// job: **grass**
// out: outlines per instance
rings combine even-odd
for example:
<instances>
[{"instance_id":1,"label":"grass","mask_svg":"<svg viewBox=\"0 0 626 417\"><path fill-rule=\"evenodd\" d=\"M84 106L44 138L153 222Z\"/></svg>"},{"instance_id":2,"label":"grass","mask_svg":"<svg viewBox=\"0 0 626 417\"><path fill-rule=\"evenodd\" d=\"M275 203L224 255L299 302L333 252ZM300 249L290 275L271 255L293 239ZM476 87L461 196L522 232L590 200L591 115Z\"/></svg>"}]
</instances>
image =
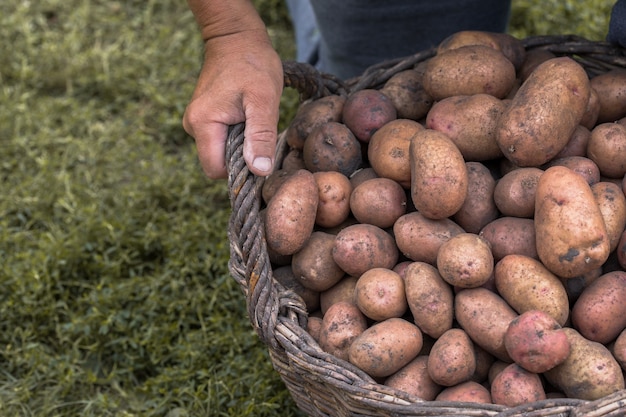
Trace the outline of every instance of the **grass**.
<instances>
[{"instance_id":1,"label":"grass","mask_svg":"<svg viewBox=\"0 0 626 417\"><path fill-rule=\"evenodd\" d=\"M180 121L201 63L201 45L192 15L181 1L23 0L0 4L0 137L0 414L10 416L301 416L272 366L266 348L259 342L246 317L245 300L227 268L229 252L226 231L230 207L224 181L208 181L199 170L193 142L182 130ZM583 7L576 1L543 3L515 0L511 32L517 35L574 32L597 40L605 37L610 1L589 2ZM283 58L294 57L289 21L280 0L255 1ZM282 108L281 128L285 126L295 106L294 95L286 91Z\"/></svg>"}]
</instances>

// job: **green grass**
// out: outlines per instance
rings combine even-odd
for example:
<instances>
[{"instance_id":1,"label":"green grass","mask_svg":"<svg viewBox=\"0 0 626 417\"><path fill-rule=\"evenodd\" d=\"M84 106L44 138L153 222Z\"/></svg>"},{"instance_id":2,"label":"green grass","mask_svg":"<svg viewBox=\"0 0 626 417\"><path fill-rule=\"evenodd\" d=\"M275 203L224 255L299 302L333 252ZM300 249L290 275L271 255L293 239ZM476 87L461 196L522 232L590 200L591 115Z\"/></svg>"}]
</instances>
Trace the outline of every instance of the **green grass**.
<instances>
[{"instance_id":1,"label":"green grass","mask_svg":"<svg viewBox=\"0 0 626 417\"><path fill-rule=\"evenodd\" d=\"M244 298L228 271L229 248L226 233L230 206L224 181L207 181L197 163L193 141L183 132L180 122L199 69L202 48L193 18L183 1L43 0L4 2L0 6L0 180L0 415L15 416L300 416L269 360L267 349L258 340L247 319ZM588 2L583 10L577 1L555 2L553 9L541 2L515 1L511 32L519 35L574 32L598 40L605 36L610 1ZM288 17L280 0L256 0L281 56L294 57ZM281 129L293 114L295 95L285 92Z\"/></svg>"}]
</instances>

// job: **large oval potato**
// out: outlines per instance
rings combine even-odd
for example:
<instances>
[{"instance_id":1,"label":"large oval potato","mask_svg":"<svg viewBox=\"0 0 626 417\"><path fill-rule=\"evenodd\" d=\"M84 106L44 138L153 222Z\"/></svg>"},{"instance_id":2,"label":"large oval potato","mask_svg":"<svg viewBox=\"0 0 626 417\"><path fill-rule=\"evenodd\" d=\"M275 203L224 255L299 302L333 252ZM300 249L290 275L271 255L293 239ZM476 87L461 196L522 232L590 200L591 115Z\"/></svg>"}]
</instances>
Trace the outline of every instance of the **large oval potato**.
<instances>
[{"instance_id":1,"label":"large oval potato","mask_svg":"<svg viewBox=\"0 0 626 417\"><path fill-rule=\"evenodd\" d=\"M503 53L513 64L516 69L520 69L526 58L526 50L521 40L509 34L496 32L472 30L462 30L454 33L440 42L437 48L437 53L441 53L445 51L469 45L482 45L491 47Z\"/></svg>"},{"instance_id":2,"label":"large oval potato","mask_svg":"<svg viewBox=\"0 0 626 417\"><path fill-rule=\"evenodd\" d=\"M291 264L293 272L297 280L305 287L319 292L327 290L341 280L345 274L344 272L333 259L332 253L335 243L335 235L320 231L313 231L307 241L300 250L293 254Z\"/></svg>"},{"instance_id":3,"label":"large oval potato","mask_svg":"<svg viewBox=\"0 0 626 417\"><path fill-rule=\"evenodd\" d=\"M501 52L491 47L483 45L466 45L458 48L450 49L442 52L429 59L424 70L423 85L426 92L436 101L456 95L468 95L484 93L499 98L504 98L512 88L515 82L515 68L512 62Z\"/></svg>"},{"instance_id":4,"label":"large oval potato","mask_svg":"<svg viewBox=\"0 0 626 417\"><path fill-rule=\"evenodd\" d=\"M588 340L573 328L566 327L562 329L567 335L571 348L569 356L560 364L544 373L548 382L561 390L569 397L592 401L602 398L617 391L625 388L623 373L618 363L607 347L599 343Z\"/></svg>"},{"instance_id":5,"label":"large oval potato","mask_svg":"<svg viewBox=\"0 0 626 417\"><path fill-rule=\"evenodd\" d=\"M569 300L565 288L558 277L551 272L538 260L522 255L507 255L496 264L494 274L495 284L499 294L510 306L520 314L528 311L539 310L548 314L561 326L565 325L569 317Z\"/></svg>"},{"instance_id":6,"label":"large oval potato","mask_svg":"<svg viewBox=\"0 0 626 417\"><path fill-rule=\"evenodd\" d=\"M464 330L456 328L452 328L443 333L434 343L429 354L428 365L428 371L433 381L442 386L453 386L463 382L469 381L473 375L476 368L476 358L474 353L473 342Z\"/></svg>"},{"instance_id":7,"label":"large oval potato","mask_svg":"<svg viewBox=\"0 0 626 417\"><path fill-rule=\"evenodd\" d=\"M416 133L410 144L411 188L411 198L416 209L426 217L433 219L440 219L450 217L462 207L468 192L468 174L464 159L456 145L443 133L430 129L424 129Z\"/></svg>"},{"instance_id":8,"label":"large oval potato","mask_svg":"<svg viewBox=\"0 0 626 417\"><path fill-rule=\"evenodd\" d=\"M367 329L367 319L354 303L342 301L332 305L324 315L322 321L319 337L320 348L326 352L331 354L340 359L349 360L349 350L352 343L355 339Z\"/></svg>"},{"instance_id":9,"label":"large oval potato","mask_svg":"<svg viewBox=\"0 0 626 417\"><path fill-rule=\"evenodd\" d=\"M422 347L423 341L422 333L417 326L401 318L391 318L372 325L357 337L352 343L349 349L349 361L372 377L387 377L393 374L413 360L419 353Z\"/></svg>"},{"instance_id":10,"label":"large oval potato","mask_svg":"<svg viewBox=\"0 0 626 417\"><path fill-rule=\"evenodd\" d=\"M609 238L610 245L610 252L613 252L617 247L622 234L626 227L626 198L620 186L615 183L607 181L602 181L590 186L595 197L603 217Z\"/></svg>"},{"instance_id":11,"label":"large oval potato","mask_svg":"<svg viewBox=\"0 0 626 417\"><path fill-rule=\"evenodd\" d=\"M306 170L298 170L287 179L277 190L267 205L265 212L265 235L268 247L280 255L292 255L303 247L313 231L319 198L317 186L313 174Z\"/></svg>"},{"instance_id":12,"label":"large oval potato","mask_svg":"<svg viewBox=\"0 0 626 417\"><path fill-rule=\"evenodd\" d=\"M350 181L347 176L337 171L320 171L313 174L318 188L319 198L315 223L322 228L332 228L338 226L348 218L350 214L350 196L352 192L352 186Z\"/></svg>"},{"instance_id":13,"label":"large oval potato","mask_svg":"<svg viewBox=\"0 0 626 417\"><path fill-rule=\"evenodd\" d=\"M539 258L548 269L555 274L563 278L579 276L600 266L608 259L610 251L610 242L602 214L590 187L582 176L567 168L558 165L547 169L540 178L536 193L535 215L536 245Z\"/></svg>"},{"instance_id":14,"label":"large oval potato","mask_svg":"<svg viewBox=\"0 0 626 417\"><path fill-rule=\"evenodd\" d=\"M583 117L590 96L590 82L585 70L579 63L568 57L560 57L548 60L538 66L521 86L499 120L496 139L506 158L512 161L519 166L540 166L554 157L566 144Z\"/></svg>"},{"instance_id":15,"label":"large oval potato","mask_svg":"<svg viewBox=\"0 0 626 417\"><path fill-rule=\"evenodd\" d=\"M451 286L444 281L436 268L430 264L423 262L412 262L405 267L403 275L407 302L415 323L423 333L436 339L452 327L454 318L454 296Z\"/></svg>"}]
</instances>

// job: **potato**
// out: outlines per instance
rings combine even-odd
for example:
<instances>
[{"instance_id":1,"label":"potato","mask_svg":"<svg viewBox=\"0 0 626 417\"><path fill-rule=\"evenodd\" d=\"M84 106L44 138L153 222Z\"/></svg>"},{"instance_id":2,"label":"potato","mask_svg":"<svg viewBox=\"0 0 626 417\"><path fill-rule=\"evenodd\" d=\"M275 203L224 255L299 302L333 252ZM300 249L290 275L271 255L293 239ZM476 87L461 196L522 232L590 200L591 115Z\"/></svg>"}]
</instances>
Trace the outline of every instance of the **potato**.
<instances>
[{"instance_id":1,"label":"potato","mask_svg":"<svg viewBox=\"0 0 626 417\"><path fill-rule=\"evenodd\" d=\"M540 178L536 194L535 216L536 244L539 258L548 269L555 274L565 278L579 276L600 266L609 258L610 244L603 217L590 187L583 177L568 168L556 166L547 169Z\"/></svg>"},{"instance_id":2,"label":"potato","mask_svg":"<svg viewBox=\"0 0 626 417\"><path fill-rule=\"evenodd\" d=\"M504 344L504 336L510 323L518 314L498 295L488 289L480 288L461 289L456 295L454 305L455 317L460 326L470 337L475 343L500 360L507 362L512 362Z\"/></svg>"},{"instance_id":3,"label":"potato","mask_svg":"<svg viewBox=\"0 0 626 417\"><path fill-rule=\"evenodd\" d=\"M489 370L487 384L491 385L495 379L511 362L509 361L506 362L501 360L495 360L492 364Z\"/></svg>"},{"instance_id":4,"label":"potato","mask_svg":"<svg viewBox=\"0 0 626 417\"><path fill-rule=\"evenodd\" d=\"M482 45L491 47L501 52L513 63L515 68L519 70L526 58L526 50L521 40L511 35L504 33L483 31L471 30L462 30L454 33L440 42L437 48L437 53L441 53L445 51L469 45Z\"/></svg>"},{"instance_id":5,"label":"potato","mask_svg":"<svg viewBox=\"0 0 626 417\"><path fill-rule=\"evenodd\" d=\"M626 269L626 229L622 234L619 241L618 246L616 249L616 254L619 265L624 269Z\"/></svg>"},{"instance_id":6,"label":"potato","mask_svg":"<svg viewBox=\"0 0 626 417\"><path fill-rule=\"evenodd\" d=\"M520 167L531 166L538 167L551 159L564 148L575 129L579 125L585 111L590 93L589 79L583 67L568 56L548 60L538 66L521 86L499 119L496 139L505 157Z\"/></svg>"},{"instance_id":7,"label":"potato","mask_svg":"<svg viewBox=\"0 0 626 417\"><path fill-rule=\"evenodd\" d=\"M476 358L474 353L473 342L463 329L452 328L443 333L435 342L431 349L428 359L428 370L429 374L435 383L444 386L453 386L470 380L474 373L476 368Z\"/></svg>"},{"instance_id":8,"label":"potato","mask_svg":"<svg viewBox=\"0 0 626 417\"><path fill-rule=\"evenodd\" d=\"M393 374L413 360L421 350L423 341L421 332L417 326L401 318L389 318L371 326L357 337L352 343L349 349L349 361L356 366L374 378L387 377Z\"/></svg>"},{"instance_id":9,"label":"potato","mask_svg":"<svg viewBox=\"0 0 626 417\"><path fill-rule=\"evenodd\" d=\"M316 100L308 101L300 105L293 119L286 130L286 142L291 148L301 150L306 139L314 128L332 121L337 122L341 121L341 117L344 103L346 98L339 95L330 95Z\"/></svg>"},{"instance_id":10,"label":"potato","mask_svg":"<svg viewBox=\"0 0 626 417\"><path fill-rule=\"evenodd\" d=\"M359 308L366 316L375 321L380 321L394 317L402 317L405 313L408 307L405 292L405 286L402 277L397 273L390 269L384 268L372 268L362 274L357 280L354 291L354 299L356 304Z\"/></svg>"},{"instance_id":11,"label":"potato","mask_svg":"<svg viewBox=\"0 0 626 417\"><path fill-rule=\"evenodd\" d=\"M569 316L569 300L565 288L558 277L551 272L538 260L522 255L507 255L496 264L494 274L496 287L501 297L519 314L533 310L538 310L548 313L560 326L564 326Z\"/></svg>"},{"instance_id":12,"label":"potato","mask_svg":"<svg viewBox=\"0 0 626 417\"><path fill-rule=\"evenodd\" d=\"M384 385L403 391L420 398L425 401L433 401L442 389L442 387L434 382L430 376L427 369L428 355L418 355L418 356L396 372L385 379Z\"/></svg>"},{"instance_id":13,"label":"potato","mask_svg":"<svg viewBox=\"0 0 626 417\"><path fill-rule=\"evenodd\" d=\"M611 178L623 178L626 173L626 126L618 123L603 123L595 126L592 130L587 149L587 157L596 163L602 175Z\"/></svg>"},{"instance_id":14,"label":"potato","mask_svg":"<svg viewBox=\"0 0 626 417\"><path fill-rule=\"evenodd\" d=\"M542 169L534 167L523 167L512 171L502 176L496 183L493 194L493 198L496 206L503 216L507 216L525 218L531 218L534 216L536 188L540 177L543 173Z\"/></svg>"},{"instance_id":15,"label":"potato","mask_svg":"<svg viewBox=\"0 0 626 417\"><path fill-rule=\"evenodd\" d=\"M466 162L466 166L468 174L468 192L463 204L459 210L451 218L468 233L478 233L485 225L499 217L499 212L493 198L496 181L488 168L480 162L471 162Z\"/></svg>"},{"instance_id":16,"label":"potato","mask_svg":"<svg viewBox=\"0 0 626 417\"><path fill-rule=\"evenodd\" d=\"M377 176L391 179L396 181L406 189L410 188L411 175L410 166L410 158L409 147L411 140L417 131L425 129L422 125L412 120L404 119L397 119L389 122L373 133L367 147L368 159L372 169L376 172Z\"/></svg>"},{"instance_id":17,"label":"potato","mask_svg":"<svg viewBox=\"0 0 626 417\"><path fill-rule=\"evenodd\" d=\"M553 157L553 160L566 157L577 156L583 157L586 156L587 150L587 145L589 141L591 134L591 130L581 124L576 127L574 132L567 143L564 148Z\"/></svg>"},{"instance_id":18,"label":"potato","mask_svg":"<svg viewBox=\"0 0 626 417\"><path fill-rule=\"evenodd\" d=\"M528 371L514 363L509 365L497 375L491 385L491 396L493 403L513 407L546 399L546 395L539 375Z\"/></svg>"},{"instance_id":19,"label":"potato","mask_svg":"<svg viewBox=\"0 0 626 417\"><path fill-rule=\"evenodd\" d=\"M342 301L332 305L324 315L320 329L319 344L321 349L326 352L335 356L340 359L348 360L350 347L353 341L368 328L366 318L354 303Z\"/></svg>"},{"instance_id":20,"label":"potato","mask_svg":"<svg viewBox=\"0 0 626 417\"><path fill-rule=\"evenodd\" d=\"M300 250L293 254L292 261L292 270L297 280L305 287L319 292L327 290L341 280L345 274L338 264L333 259L332 251L335 245L335 235L320 231L315 231L311 233L310 237Z\"/></svg>"},{"instance_id":21,"label":"potato","mask_svg":"<svg viewBox=\"0 0 626 417\"><path fill-rule=\"evenodd\" d=\"M592 191L602 214L609 238L610 252L613 252L617 247L622 234L626 227L626 197L621 189L621 187L614 183L606 181L601 181L591 186Z\"/></svg>"},{"instance_id":22,"label":"potato","mask_svg":"<svg viewBox=\"0 0 626 417\"><path fill-rule=\"evenodd\" d=\"M393 232L396 242L398 248L402 254L411 260L416 261L423 261L434 265L436 262L437 254L441 245L451 237L464 232L462 228L449 218L435 220L427 218L421 213L417 212L410 212L400 217L393 226Z\"/></svg>"},{"instance_id":23,"label":"potato","mask_svg":"<svg viewBox=\"0 0 626 417\"><path fill-rule=\"evenodd\" d=\"M452 327L454 318L454 297L452 289L441 277L437 269L430 264L423 262L412 262L404 269L404 279L406 299L415 323L423 333L436 339Z\"/></svg>"},{"instance_id":24,"label":"potato","mask_svg":"<svg viewBox=\"0 0 626 417\"><path fill-rule=\"evenodd\" d=\"M512 320L505 334L504 341L506 349L512 360L527 371L539 374L553 368L563 362L570 353L570 344L566 334L562 330L562 326L549 314L540 310L528 310Z\"/></svg>"},{"instance_id":25,"label":"potato","mask_svg":"<svg viewBox=\"0 0 626 417\"><path fill-rule=\"evenodd\" d=\"M614 340L626 327L626 284L626 271L614 271L603 274L593 281L581 294L572 308L572 326L579 331L581 335L590 340L601 343L606 344Z\"/></svg>"},{"instance_id":26,"label":"potato","mask_svg":"<svg viewBox=\"0 0 626 417\"><path fill-rule=\"evenodd\" d=\"M261 191L263 201L267 204L271 199L278 189L285 181L290 176L296 171L281 169L273 171L270 175L265 178Z\"/></svg>"},{"instance_id":27,"label":"potato","mask_svg":"<svg viewBox=\"0 0 626 417\"><path fill-rule=\"evenodd\" d=\"M365 223L374 225L384 229L392 227L398 218L406 213L407 207L407 195L403 187L397 182L388 178L375 178L364 182L356 187L352 192L349 199L349 208L355 218L361 223Z\"/></svg>"},{"instance_id":28,"label":"potato","mask_svg":"<svg viewBox=\"0 0 626 417\"><path fill-rule=\"evenodd\" d=\"M600 108L598 116L597 123L613 122L625 116L626 116L626 71L622 68L617 68L598 75L592 78L590 83L592 88L597 92L600 103Z\"/></svg>"},{"instance_id":29,"label":"potato","mask_svg":"<svg viewBox=\"0 0 626 417\"><path fill-rule=\"evenodd\" d=\"M492 402L491 395L488 389L476 382L472 381L468 381L457 385L444 388L436 397L436 401L467 402L486 404L491 404Z\"/></svg>"},{"instance_id":30,"label":"potato","mask_svg":"<svg viewBox=\"0 0 626 417\"><path fill-rule=\"evenodd\" d=\"M488 374L491 367L495 360L494 356L481 347L474 343L474 351L476 363L476 368L471 380L480 383L486 382L488 378Z\"/></svg>"},{"instance_id":31,"label":"potato","mask_svg":"<svg viewBox=\"0 0 626 417\"><path fill-rule=\"evenodd\" d=\"M370 179L379 178L378 174L374 170L372 167L367 167L356 170L349 178L353 189L362 183Z\"/></svg>"},{"instance_id":32,"label":"potato","mask_svg":"<svg viewBox=\"0 0 626 417\"><path fill-rule=\"evenodd\" d=\"M518 72L519 74L519 78L524 82L536 68L540 64L548 60L557 57L554 53L548 50L542 49L532 49L527 51L526 50L525 58Z\"/></svg>"},{"instance_id":33,"label":"potato","mask_svg":"<svg viewBox=\"0 0 626 417\"><path fill-rule=\"evenodd\" d=\"M347 126L338 122L329 122L316 128L309 134L302 149L305 166L310 172L327 171L337 171L348 177L362 165L362 153L361 144Z\"/></svg>"},{"instance_id":34,"label":"potato","mask_svg":"<svg viewBox=\"0 0 626 417\"><path fill-rule=\"evenodd\" d=\"M335 261L348 275L359 276L366 271L375 267L381 267L391 269L397 262L399 254L394 239L388 232L374 225L356 223L343 229L336 235L335 244L332 250L332 256Z\"/></svg>"},{"instance_id":35,"label":"potato","mask_svg":"<svg viewBox=\"0 0 626 417\"><path fill-rule=\"evenodd\" d=\"M429 59L426 65L422 82L425 90L436 102L447 97L458 95L468 95L484 93L499 98L504 98L512 88L515 82L515 68L512 62L496 49L482 45L468 45L444 51Z\"/></svg>"},{"instance_id":36,"label":"potato","mask_svg":"<svg viewBox=\"0 0 626 417\"><path fill-rule=\"evenodd\" d=\"M436 130L446 134L458 148L466 161L484 161L498 158L503 155L501 150L496 141L496 129L499 118L507 106L505 102L489 94L475 94L473 95L451 96L434 103L426 117L426 128Z\"/></svg>"},{"instance_id":37,"label":"potato","mask_svg":"<svg viewBox=\"0 0 626 417\"><path fill-rule=\"evenodd\" d=\"M325 228L332 228L338 226L348 218L350 214L350 196L352 192L352 186L347 176L337 171L321 171L313 173L318 189L319 198L315 221L316 225Z\"/></svg>"},{"instance_id":38,"label":"potato","mask_svg":"<svg viewBox=\"0 0 626 417\"><path fill-rule=\"evenodd\" d=\"M306 330L319 345L322 324L323 320L321 317L317 317L309 316L307 321Z\"/></svg>"},{"instance_id":39,"label":"potato","mask_svg":"<svg viewBox=\"0 0 626 417\"><path fill-rule=\"evenodd\" d=\"M284 266L280 266L273 269L273 277L286 288L292 290L301 297L306 307L308 312L312 312L318 310L321 302L320 297L320 292L303 286L296 277L291 266L289 264Z\"/></svg>"},{"instance_id":40,"label":"potato","mask_svg":"<svg viewBox=\"0 0 626 417\"><path fill-rule=\"evenodd\" d=\"M528 256L532 258L538 259L535 241L536 237L534 223L533 219L504 216L496 219L484 226L478 234L489 242L494 258L494 262L497 262L505 256L511 254L518 254Z\"/></svg>"},{"instance_id":41,"label":"potato","mask_svg":"<svg viewBox=\"0 0 626 417\"><path fill-rule=\"evenodd\" d=\"M571 157L556 158L550 161L542 167L546 169L553 166L561 166L566 167L579 174L584 178L589 185L592 185L600 181L601 177L599 168L595 162L588 158L583 156L569 156Z\"/></svg>"},{"instance_id":42,"label":"potato","mask_svg":"<svg viewBox=\"0 0 626 417\"><path fill-rule=\"evenodd\" d=\"M378 90L372 89L362 89L350 94L343 105L342 121L354 134L359 141L368 143L373 133L379 129L388 122L397 118L397 111L393 103L385 94Z\"/></svg>"},{"instance_id":43,"label":"potato","mask_svg":"<svg viewBox=\"0 0 626 417\"><path fill-rule=\"evenodd\" d=\"M283 159L281 165L281 170L291 171L295 171L299 169L306 169L301 149L297 149L293 148L293 149L289 150Z\"/></svg>"},{"instance_id":44,"label":"potato","mask_svg":"<svg viewBox=\"0 0 626 417\"><path fill-rule=\"evenodd\" d=\"M433 103L433 99L427 94L422 85L422 74L418 71L414 69L407 69L396 73L392 76L389 79L380 90L384 94L388 97L394 105L397 111L397 117L402 119L419 120L425 116Z\"/></svg>"},{"instance_id":45,"label":"potato","mask_svg":"<svg viewBox=\"0 0 626 417\"><path fill-rule=\"evenodd\" d=\"M411 199L416 209L426 217L433 219L441 219L451 216L461 208L467 195L468 187L468 175L464 160L459 150L445 134L431 129L425 129L416 133L410 145L411 187Z\"/></svg>"},{"instance_id":46,"label":"potato","mask_svg":"<svg viewBox=\"0 0 626 417\"><path fill-rule=\"evenodd\" d=\"M267 205L265 212L265 235L268 248L281 255L292 255L303 247L313 231L319 198L316 183L312 173L306 170L299 170L294 173L281 185Z\"/></svg>"},{"instance_id":47,"label":"potato","mask_svg":"<svg viewBox=\"0 0 626 417\"><path fill-rule=\"evenodd\" d=\"M601 103L596 89L592 88L591 87L589 101L585 113L582 118L580 124L590 130L596 125L599 117Z\"/></svg>"},{"instance_id":48,"label":"potato","mask_svg":"<svg viewBox=\"0 0 626 417\"><path fill-rule=\"evenodd\" d=\"M358 277L350 276L344 276L340 281L330 288L319 293L320 305L320 310L324 315L330 306L340 301L345 301L354 303L354 291Z\"/></svg>"},{"instance_id":49,"label":"potato","mask_svg":"<svg viewBox=\"0 0 626 417\"><path fill-rule=\"evenodd\" d=\"M460 288L475 288L483 285L488 281L492 274L494 269L494 259L488 241L477 234L471 233L461 233L452 237L442 244L438 252L436 264L442 278L451 285Z\"/></svg>"},{"instance_id":50,"label":"potato","mask_svg":"<svg viewBox=\"0 0 626 417\"><path fill-rule=\"evenodd\" d=\"M612 346L611 352L622 368L622 369L626 370L626 330L623 330L618 336Z\"/></svg>"},{"instance_id":51,"label":"potato","mask_svg":"<svg viewBox=\"0 0 626 417\"><path fill-rule=\"evenodd\" d=\"M603 274L603 267L600 267L581 275L571 278L559 278L567 291L571 307L578 298L584 289L592 282L596 279Z\"/></svg>"},{"instance_id":52,"label":"potato","mask_svg":"<svg viewBox=\"0 0 626 417\"><path fill-rule=\"evenodd\" d=\"M572 328L567 327L562 329L567 335L571 348L570 354L565 361L543 374L549 383L561 390L569 397L592 401L598 399L625 388L623 375L619 364L606 347L600 343L591 341L583 337L579 332Z\"/></svg>"}]
</instances>

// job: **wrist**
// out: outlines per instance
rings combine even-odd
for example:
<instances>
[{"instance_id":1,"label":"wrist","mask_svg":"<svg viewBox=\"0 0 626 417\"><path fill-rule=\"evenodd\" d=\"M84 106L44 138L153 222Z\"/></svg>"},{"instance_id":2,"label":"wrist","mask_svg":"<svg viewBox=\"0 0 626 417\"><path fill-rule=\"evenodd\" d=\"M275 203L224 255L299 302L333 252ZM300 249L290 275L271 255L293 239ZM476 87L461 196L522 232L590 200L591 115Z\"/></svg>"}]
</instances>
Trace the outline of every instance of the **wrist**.
<instances>
[{"instance_id":1,"label":"wrist","mask_svg":"<svg viewBox=\"0 0 626 417\"><path fill-rule=\"evenodd\" d=\"M203 40L206 42L212 39L248 31L261 31L266 33L266 27L250 0L231 0L227 1L197 0L188 0L189 6L194 16L199 27Z\"/></svg>"}]
</instances>

